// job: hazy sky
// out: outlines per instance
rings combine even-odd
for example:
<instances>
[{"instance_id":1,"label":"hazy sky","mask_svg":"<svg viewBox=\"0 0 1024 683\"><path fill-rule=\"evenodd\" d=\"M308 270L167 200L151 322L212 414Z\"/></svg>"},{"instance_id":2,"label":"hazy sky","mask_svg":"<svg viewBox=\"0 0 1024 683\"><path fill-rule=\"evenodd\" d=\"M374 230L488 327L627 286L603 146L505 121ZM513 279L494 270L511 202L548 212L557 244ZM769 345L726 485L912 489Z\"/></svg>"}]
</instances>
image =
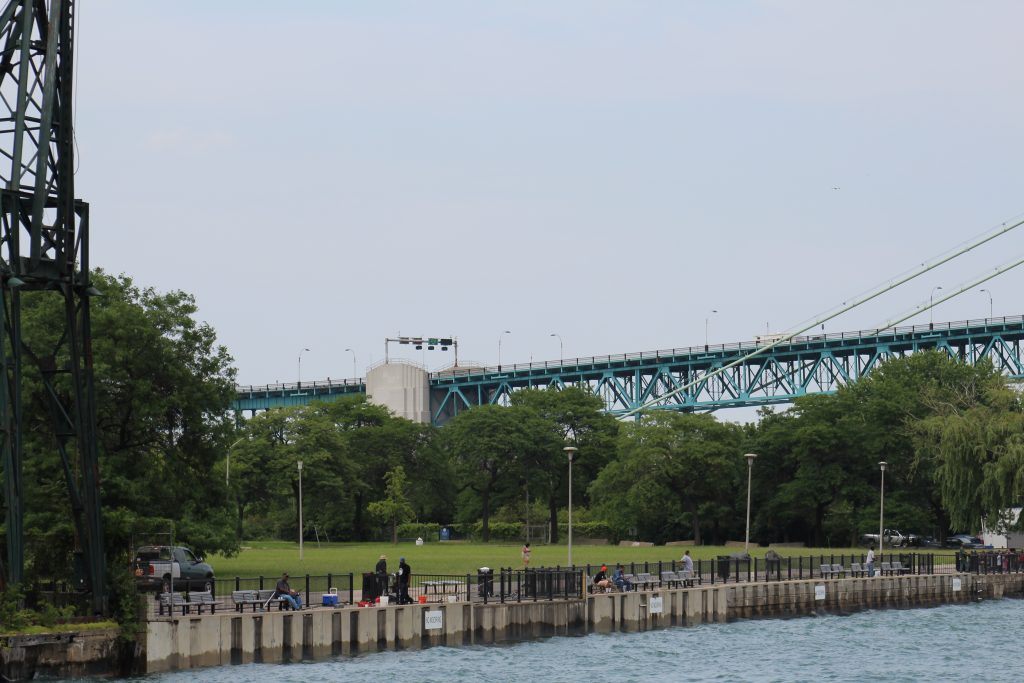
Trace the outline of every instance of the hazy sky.
<instances>
[{"instance_id":1,"label":"hazy sky","mask_svg":"<svg viewBox=\"0 0 1024 683\"><path fill-rule=\"evenodd\" d=\"M747 340L767 329L780 332L1023 212L1024 75L1020 36L1024 7L1021 2L522 1L199 1L82 0L78 4L77 193L91 203L92 263L160 290L181 289L196 295L201 312L234 357L242 385L295 380L300 349L302 380L352 377L354 348L360 377L369 363L383 360L385 336L458 336L462 359L494 364L502 335L502 363L558 359L560 334L567 358L704 344L706 318L711 343ZM827 331L867 329L925 300L937 284L948 288L1024 252L1023 228L976 254L934 272L828 326ZM989 283L996 315L1020 315L1024 268ZM935 309L935 321L985 317L988 295L976 291ZM451 363L450 353L411 354L433 368Z\"/></svg>"}]
</instances>

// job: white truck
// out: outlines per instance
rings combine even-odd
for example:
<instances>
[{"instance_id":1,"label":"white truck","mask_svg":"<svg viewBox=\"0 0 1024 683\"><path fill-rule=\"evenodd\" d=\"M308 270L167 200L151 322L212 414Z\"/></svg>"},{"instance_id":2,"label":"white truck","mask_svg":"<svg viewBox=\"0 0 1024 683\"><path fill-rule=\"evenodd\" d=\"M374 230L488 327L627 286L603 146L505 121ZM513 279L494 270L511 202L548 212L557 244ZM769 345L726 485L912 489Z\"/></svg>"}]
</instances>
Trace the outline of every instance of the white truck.
<instances>
[{"instance_id":1,"label":"white truck","mask_svg":"<svg viewBox=\"0 0 1024 683\"><path fill-rule=\"evenodd\" d=\"M884 529L883 534L885 545L891 547L900 547L917 546L920 542L919 536L915 534L904 534L895 529ZM878 533L862 534L861 541L862 545L873 545L878 546Z\"/></svg>"}]
</instances>

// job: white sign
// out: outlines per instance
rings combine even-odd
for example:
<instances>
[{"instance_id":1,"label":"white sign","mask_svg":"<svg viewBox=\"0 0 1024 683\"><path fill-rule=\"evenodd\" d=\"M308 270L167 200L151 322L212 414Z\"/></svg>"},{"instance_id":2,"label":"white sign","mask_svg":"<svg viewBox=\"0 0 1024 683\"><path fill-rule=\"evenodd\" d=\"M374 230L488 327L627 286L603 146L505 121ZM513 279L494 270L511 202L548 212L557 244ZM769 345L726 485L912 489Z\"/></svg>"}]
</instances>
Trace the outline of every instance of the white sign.
<instances>
[{"instance_id":1,"label":"white sign","mask_svg":"<svg viewBox=\"0 0 1024 683\"><path fill-rule=\"evenodd\" d=\"M439 610L434 611L429 611L425 612L425 629L428 630L441 629L443 625L443 611Z\"/></svg>"},{"instance_id":2,"label":"white sign","mask_svg":"<svg viewBox=\"0 0 1024 683\"><path fill-rule=\"evenodd\" d=\"M649 601L649 612L652 614L658 614L663 613L663 597L659 596L652 596Z\"/></svg>"},{"instance_id":3,"label":"white sign","mask_svg":"<svg viewBox=\"0 0 1024 683\"><path fill-rule=\"evenodd\" d=\"M822 601L826 599L826 585L815 585L815 601Z\"/></svg>"},{"instance_id":4,"label":"white sign","mask_svg":"<svg viewBox=\"0 0 1024 683\"><path fill-rule=\"evenodd\" d=\"M955 576L952 580L952 592L961 592L961 578Z\"/></svg>"}]
</instances>

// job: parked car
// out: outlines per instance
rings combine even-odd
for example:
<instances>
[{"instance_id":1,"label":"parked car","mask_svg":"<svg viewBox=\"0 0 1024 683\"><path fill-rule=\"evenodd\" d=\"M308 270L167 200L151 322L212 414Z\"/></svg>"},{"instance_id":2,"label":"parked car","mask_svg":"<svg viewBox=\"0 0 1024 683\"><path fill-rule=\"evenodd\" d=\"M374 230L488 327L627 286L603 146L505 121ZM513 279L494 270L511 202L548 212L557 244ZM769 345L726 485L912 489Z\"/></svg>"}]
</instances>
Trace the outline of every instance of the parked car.
<instances>
[{"instance_id":1,"label":"parked car","mask_svg":"<svg viewBox=\"0 0 1024 683\"><path fill-rule=\"evenodd\" d=\"M986 547L981 539L967 534L955 534L945 538L945 547L950 548L981 548Z\"/></svg>"},{"instance_id":2,"label":"parked car","mask_svg":"<svg viewBox=\"0 0 1024 683\"><path fill-rule=\"evenodd\" d=\"M897 530L893 529L885 529L883 533L885 544L890 547L908 547L920 545L920 536L913 534L904 534ZM870 533L862 535L861 542L865 545L878 545L878 534Z\"/></svg>"},{"instance_id":3,"label":"parked car","mask_svg":"<svg viewBox=\"0 0 1024 683\"><path fill-rule=\"evenodd\" d=\"M943 547L942 543L941 543L935 538L931 536L922 536L919 540L918 546L924 548L939 548Z\"/></svg>"},{"instance_id":4,"label":"parked car","mask_svg":"<svg viewBox=\"0 0 1024 683\"><path fill-rule=\"evenodd\" d=\"M139 590L155 590L166 593L175 590L214 591L214 570L202 557L197 557L187 547L154 545L137 548L132 566Z\"/></svg>"}]
</instances>

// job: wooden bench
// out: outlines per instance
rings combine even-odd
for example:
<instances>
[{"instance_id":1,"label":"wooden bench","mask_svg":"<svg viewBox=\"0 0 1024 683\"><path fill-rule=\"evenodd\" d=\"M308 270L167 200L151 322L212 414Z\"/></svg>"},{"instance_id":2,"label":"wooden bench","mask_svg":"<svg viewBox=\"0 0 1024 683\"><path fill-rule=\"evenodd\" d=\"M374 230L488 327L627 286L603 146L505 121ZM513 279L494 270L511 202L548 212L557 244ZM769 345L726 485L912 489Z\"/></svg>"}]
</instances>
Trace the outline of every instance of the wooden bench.
<instances>
[{"instance_id":1,"label":"wooden bench","mask_svg":"<svg viewBox=\"0 0 1024 683\"><path fill-rule=\"evenodd\" d=\"M163 593L158 595L159 613L162 616L166 607L168 615L173 615L174 609L180 607L182 615L188 614L189 608L189 604L185 599L185 594L176 592L174 593Z\"/></svg>"},{"instance_id":2,"label":"wooden bench","mask_svg":"<svg viewBox=\"0 0 1024 683\"><path fill-rule=\"evenodd\" d=\"M193 592L189 594L189 606L196 606L198 614L203 614L204 607L209 606L211 615L216 613L217 602L211 591L204 592Z\"/></svg>"}]
</instances>

